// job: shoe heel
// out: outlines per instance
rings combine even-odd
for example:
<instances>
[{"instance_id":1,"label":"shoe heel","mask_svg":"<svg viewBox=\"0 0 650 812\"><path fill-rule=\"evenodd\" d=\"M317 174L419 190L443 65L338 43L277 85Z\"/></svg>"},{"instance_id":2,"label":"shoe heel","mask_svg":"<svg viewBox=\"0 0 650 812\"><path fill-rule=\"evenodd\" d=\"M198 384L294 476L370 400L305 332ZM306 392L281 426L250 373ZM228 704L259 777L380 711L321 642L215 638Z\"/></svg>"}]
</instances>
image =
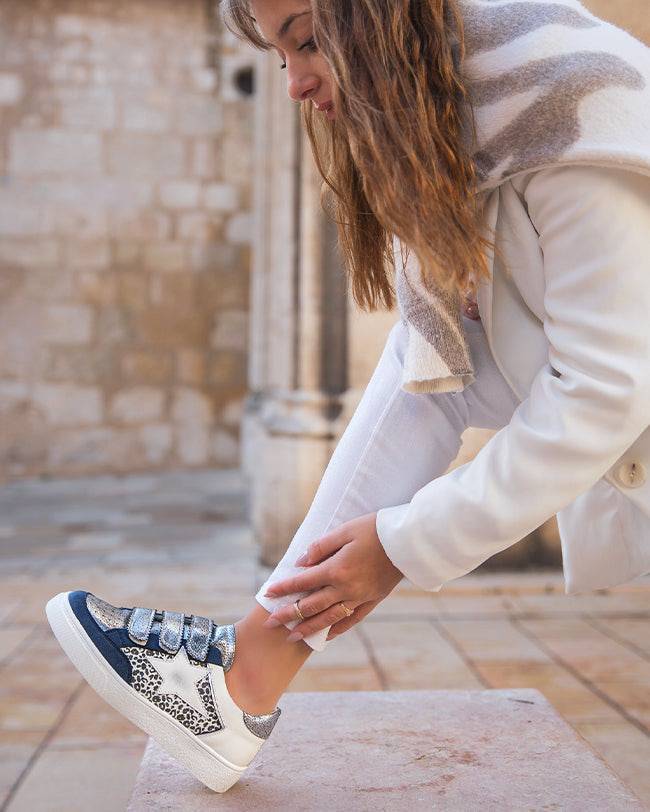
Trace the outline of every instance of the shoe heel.
<instances>
[{"instance_id":1,"label":"shoe heel","mask_svg":"<svg viewBox=\"0 0 650 812\"><path fill-rule=\"evenodd\" d=\"M192 765L192 773L209 788L216 792L220 793L225 792L241 779L243 771L233 769L222 763L216 761L213 757L206 754L204 758L195 758Z\"/></svg>"}]
</instances>

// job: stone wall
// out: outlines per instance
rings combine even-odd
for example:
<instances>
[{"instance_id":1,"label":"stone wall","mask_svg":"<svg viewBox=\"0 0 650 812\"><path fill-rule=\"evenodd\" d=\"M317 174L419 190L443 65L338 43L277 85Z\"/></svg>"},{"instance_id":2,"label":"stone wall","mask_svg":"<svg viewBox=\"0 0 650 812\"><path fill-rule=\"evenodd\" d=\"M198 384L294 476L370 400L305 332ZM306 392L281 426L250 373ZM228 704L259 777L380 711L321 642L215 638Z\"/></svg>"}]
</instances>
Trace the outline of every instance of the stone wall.
<instances>
[{"instance_id":1,"label":"stone wall","mask_svg":"<svg viewBox=\"0 0 650 812\"><path fill-rule=\"evenodd\" d=\"M233 466L239 461L239 420L246 391L247 315L249 293L252 101L235 89L234 74L253 60L250 50L219 29L211 4L201 0L21 0L0 5L0 476L12 478L41 474L76 474L207 465Z\"/></svg>"}]
</instances>

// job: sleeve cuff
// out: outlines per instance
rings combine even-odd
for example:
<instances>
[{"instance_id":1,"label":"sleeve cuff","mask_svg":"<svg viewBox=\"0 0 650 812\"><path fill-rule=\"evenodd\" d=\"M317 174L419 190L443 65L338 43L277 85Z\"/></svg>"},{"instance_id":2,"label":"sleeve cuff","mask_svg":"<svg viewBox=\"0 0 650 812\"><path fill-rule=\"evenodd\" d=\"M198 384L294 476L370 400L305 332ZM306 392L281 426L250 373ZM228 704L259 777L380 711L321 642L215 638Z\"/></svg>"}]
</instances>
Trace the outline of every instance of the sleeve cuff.
<instances>
[{"instance_id":1,"label":"sleeve cuff","mask_svg":"<svg viewBox=\"0 0 650 812\"><path fill-rule=\"evenodd\" d=\"M383 508L376 512L376 531L383 548L386 554L397 569L401 571L406 578L416 586L426 591L439 592L444 583L428 572L427 564L409 554L410 545L400 532L411 504L406 504Z\"/></svg>"}]
</instances>

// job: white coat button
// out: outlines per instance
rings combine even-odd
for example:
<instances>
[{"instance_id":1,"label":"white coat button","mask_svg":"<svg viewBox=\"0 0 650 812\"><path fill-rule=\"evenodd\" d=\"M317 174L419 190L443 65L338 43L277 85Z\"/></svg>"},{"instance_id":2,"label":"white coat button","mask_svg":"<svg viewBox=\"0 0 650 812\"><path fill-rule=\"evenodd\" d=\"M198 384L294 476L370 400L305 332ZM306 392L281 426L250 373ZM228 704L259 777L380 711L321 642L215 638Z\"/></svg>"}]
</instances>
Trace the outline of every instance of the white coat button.
<instances>
[{"instance_id":1,"label":"white coat button","mask_svg":"<svg viewBox=\"0 0 650 812\"><path fill-rule=\"evenodd\" d=\"M616 479L622 486L630 488L635 488L644 484L647 477L645 467L640 462L628 461L620 464L614 473Z\"/></svg>"}]
</instances>

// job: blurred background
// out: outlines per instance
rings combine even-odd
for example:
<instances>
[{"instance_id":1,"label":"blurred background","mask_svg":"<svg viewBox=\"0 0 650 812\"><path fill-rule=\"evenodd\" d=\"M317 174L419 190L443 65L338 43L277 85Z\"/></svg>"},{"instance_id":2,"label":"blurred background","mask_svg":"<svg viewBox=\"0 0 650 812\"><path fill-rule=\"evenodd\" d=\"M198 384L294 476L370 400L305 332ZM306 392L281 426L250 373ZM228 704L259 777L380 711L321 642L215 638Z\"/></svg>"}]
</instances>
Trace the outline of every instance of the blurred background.
<instances>
[{"instance_id":1,"label":"blurred background","mask_svg":"<svg viewBox=\"0 0 650 812\"><path fill-rule=\"evenodd\" d=\"M44 624L43 603L59 589L89 588L111 601L185 609L231 621L247 609L254 590L282 554L308 509L325 467L375 366L397 312L361 313L353 304L334 250L335 233L318 208L319 181L276 55L258 54L224 30L212 0L0 0L0 623L0 806L5 792L9 809L77 809L70 799L78 762L123 793L109 809L121 809L144 739L94 699L61 657ZM549 637L530 654L528 638L512 626L517 613L565 613L577 640L597 634L621 647L614 654L604 645L603 661L649 650L635 619L647 624L648 597L632 588L594 599L562 596L560 547L554 518L513 547L486 562L437 598L403 587L369 632L346 635L298 678L294 689L394 688L378 670L374 654L400 642L413 662L411 687L544 686L544 692L604 750L621 741L617 766L638 789L650 791L640 760L649 756L647 702L629 697L620 718L594 711L589 687L547 651ZM433 632L437 618L449 624L488 619L494 642L506 640L515 671L478 671L466 664L479 653L468 626L438 627L425 656L418 622ZM589 0L588 8L650 43L648 0ZM494 432L468 429L454 467L470 459ZM628 701L641 703L643 722L630 723ZM615 624L598 630L581 619L593 614ZM43 650L49 660L31 672L30 659ZM586 702L590 712L575 717L577 697ZM46 798L40 789L60 787Z\"/></svg>"},{"instance_id":2,"label":"blurred background","mask_svg":"<svg viewBox=\"0 0 650 812\"><path fill-rule=\"evenodd\" d=\"M272 55L257 54L223 29L213 3L205 0L132 2L25 0L0 5L0 482L156 471L241 468L251 480L251 515L266 564L273 563L302 519L330 455L371 374L396 313L361 314L352 303L333 249L335 233L322 217L316 200L318 183L307 143L298 127L298 106L288 99L284 79ZM590 8L648 41L650 25L646 0L591 0ZM496 563L560 563L556 532L553 523L497 558ZM458 463L471 457L491 433L469 430Z\"/></svg>"}]
</instances>

